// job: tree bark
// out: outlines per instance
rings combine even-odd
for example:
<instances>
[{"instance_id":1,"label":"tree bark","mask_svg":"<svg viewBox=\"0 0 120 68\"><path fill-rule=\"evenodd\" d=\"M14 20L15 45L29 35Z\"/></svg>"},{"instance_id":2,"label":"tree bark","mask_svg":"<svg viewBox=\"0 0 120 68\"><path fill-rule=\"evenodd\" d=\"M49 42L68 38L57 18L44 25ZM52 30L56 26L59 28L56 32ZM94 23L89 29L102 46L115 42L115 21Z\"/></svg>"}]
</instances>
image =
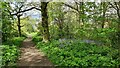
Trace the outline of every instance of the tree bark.
<instances>
[{"instance_id":1,"label":"tree bark","mask_svg":"<svg viewBox=\"0 0 120 68\"><path fill-rule=\"evenodd\" d=\"M120 33L120 10L117 11L118 17L118 30Z\"/></svg>"},{"instance_id":2,"label":"tree bark","mask_svg":"<svg viewBox=\"0 0 120 68\"><path fill-rule=\"evenodd\" d=\"M102 24L102 28L104 28L105 22L105 20L106 8L105 2L102 3L103 9L103 15Z\"/></svg>"},{"instance_id":3,"label":"tree bark","mask_svg":"<svg viewBox=\"0 0 120 68\"><path fill-rule=\"evenodd\" d=\"M43 42L47 42L50 41L50 37L48 24L48 19L47 10L47 6L48 2L41 2L41 8L42 20L43 33Z\"/></svg>"},{"instance_id":4,"label":"tree bark","mask_svg":"<svg viewBox=\"0 0 120 68\"><path fill-rule=\"evenodd\" d=\"M84 11L84 4L85 3L81 2L81 7L80 5L81 9L82 16L85 14ZM83 24L84 22L84 18L83 17L81 18L82 22Z\"/></svg>"},{"instance_id":5,"label":"tree bark","mask_svg":"<svg viewBox=\"0 0 120 68\"><path fill-rule=\"evenodd\" d=\"M20 15L17 15L18 21L18 25L17 23L18 28L18 32L20 37L21 37L21 30L20 19Z\"/></svg>"},{"instance_id":6,"label":"tree bark","mask_svg":"<svg viewBox=\"0 0 120 68\"><path fill-rule=\"evenodd\" d=\"M61 22L59 24L59 38L62 38L63 34L63 28Z\"/></svg>"},{"instance_id":7,"label":"tree bark","mask_svg":"<svg viewBox=\"0 0 120 68\"><path fill-rule=\"evenodd\" d=\"M120 34L120 10L117 9L118 21L118 28L117 26L118 30L118 47L119 51L118 49L119 53L119 61L120 59L120 44L119 46L120 42L120 36L119 38Z\"/></svg>"}]
</instances>

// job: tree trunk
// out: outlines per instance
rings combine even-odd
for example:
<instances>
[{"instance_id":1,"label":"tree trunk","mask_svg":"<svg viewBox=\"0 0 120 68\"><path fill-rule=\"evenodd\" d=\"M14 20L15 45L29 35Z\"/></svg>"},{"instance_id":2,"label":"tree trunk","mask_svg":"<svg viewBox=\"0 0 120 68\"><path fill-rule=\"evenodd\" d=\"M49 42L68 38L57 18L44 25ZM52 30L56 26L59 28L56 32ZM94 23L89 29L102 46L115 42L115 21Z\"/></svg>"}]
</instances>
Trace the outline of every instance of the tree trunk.
<instances>
[{"instance_id":1,"label":"tree trunk","mask_svg":"<svg viewBox=\"0 0 120 68\"><path fill-rule=\"evenodd\" d=\"M118 27L118 32L120 32L120 10L118 9L117 9L118 21L118 26L117 29Z\"/></svg>"},{"instance_id":2,"label":"tree trunk","mask_svg":"<svg viewBox=\"0 0 120 68\"><path fill-rule=\"evenodd\" d=\"M18 25L17 23L18 28L18 32L20 37L21 37L21 30L20 19L20 15L17 16L18 20Z\"/></svg>"},{"instance_id":3,"label":"tree trunk","mask_svg":"<svg viewBox=\"0 0 120 68\"><path fill-rule=\"evenodd\" d=\"M42 20L43 33L43 42L47 42L50 41L50 38L49 35L50 37L49 33L48 20L47 10L47 6L48 2L41 2L41 8Z\"/></svg>"},{"instance_id":4,"label":"tree trunk","mask_svg":"<svg viewBox=\"0 0 120 68\"><path fill-rule=\"evenodd\" d=\"M105 23L105 19L106 7L105 2L102 3L103 9L103 15L102 24L102 28L104 28Z\"/></svg>"},{"instance_id":5,"label":"tree trunk","mask_svg":"<svg viewBox=\"0 0 120 68\"><path fill-rule=\"evenodd\" d=\"M84 11L84 6L83 8L84 4L83 2L80 2L79 9L78 14L79 12L79 23L81 28L81 24L80 23L84 24L84 19L83 15L85 14Z\"/></svg>"},{"instance_id":6,"label":"tree trunk","mask_svg":"<svg viewBox=\"0 0 120 68\"><path fill-rule=\"evenodd\" d=\"M84 3L82 1L81 6L82 16L83 16L82 18L82 22L84 25L84 16L83 15L85 14L84 11Z\"/></svg>"},{"instance_id":7,"label":"tree trunk","mask_svg":"<svg viewBox=\"0 0 120 68\"><path fill-rule=\"evenodd\" d=\"M80 25L81 21L81 12L79 12L79 20L78 18L79 24L79 28L81 28L81 23Z\"/></svg>"},{"instance_id":8,"label":"tree trunk","mask_svg":"<svg viewBox=\"0 0 120 68\"><path fill-rule=\"evenodd\" d=\"M63 35L63 20L61 18L59 22L58 21L59 33L59 38L61 39Z\"/></svg>"},{"instance_id":9,"label":"tree trunk","mask_svg":"<svg viewBox=\"0 0 120 68\"><path fill-rule=\"evenodd\" d=\"M118 49L119 53L119 61L120 59L120 44L119 46L120 42L120 36L119 38L120 34L120 10L118 8L117 12L118 18L118 28L117 26L118 30L118 47L119 51Z\"/></svg>"}]
</instances>

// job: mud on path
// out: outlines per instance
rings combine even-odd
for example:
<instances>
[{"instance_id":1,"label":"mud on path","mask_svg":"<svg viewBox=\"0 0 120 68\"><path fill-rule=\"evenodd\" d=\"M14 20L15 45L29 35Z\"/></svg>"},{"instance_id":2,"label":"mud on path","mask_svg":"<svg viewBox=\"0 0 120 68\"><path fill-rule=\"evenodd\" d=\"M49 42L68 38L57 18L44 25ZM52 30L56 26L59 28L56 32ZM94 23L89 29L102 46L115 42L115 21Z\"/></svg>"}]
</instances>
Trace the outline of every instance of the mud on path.
<instances>
[{"instance_id":1,"label":"mud on path","mask_svg":"<svg viewBox=\"0 0 120 68\"><path fill-rule=\"evenodd\" d=\"M23 41L22 46L20 49L21 53L20 57L18 59L17 64L18 68L23 68L23 67L28 68L32 68L35 67L33 68L39 67L39 68L43 66L43 67L48 66L52 67L53 65L44 54L44 53L39 50L35 48L35 44L32 42L32 38L30 37L29 37Z\"/></svg>"}]
</instances>

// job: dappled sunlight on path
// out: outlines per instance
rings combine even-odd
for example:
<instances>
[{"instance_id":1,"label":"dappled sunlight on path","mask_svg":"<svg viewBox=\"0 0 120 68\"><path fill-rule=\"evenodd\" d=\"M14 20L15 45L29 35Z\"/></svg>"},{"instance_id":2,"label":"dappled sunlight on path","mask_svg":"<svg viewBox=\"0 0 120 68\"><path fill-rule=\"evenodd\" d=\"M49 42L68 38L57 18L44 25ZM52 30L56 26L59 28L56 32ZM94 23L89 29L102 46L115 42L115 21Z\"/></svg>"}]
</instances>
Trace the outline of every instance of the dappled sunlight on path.
<instances>
[{"instance_id":1,"label":"dappled sunlight on path","mask_svg":"<svg viewBox=\"0 0 120 68\"><path fill-rule=\"evenodd\" d=\"M44 53L39 50L35 48L35 44L32 42L32 38L30 37L29 37L23 41L22 46L20 49L21 51L21 56L19 58L17 64L18 62L18 66L53 66L52 64L47 58L44 54ZM23 67L21 67L21 68L22 68Z\"/></svg>"}]
</instances>

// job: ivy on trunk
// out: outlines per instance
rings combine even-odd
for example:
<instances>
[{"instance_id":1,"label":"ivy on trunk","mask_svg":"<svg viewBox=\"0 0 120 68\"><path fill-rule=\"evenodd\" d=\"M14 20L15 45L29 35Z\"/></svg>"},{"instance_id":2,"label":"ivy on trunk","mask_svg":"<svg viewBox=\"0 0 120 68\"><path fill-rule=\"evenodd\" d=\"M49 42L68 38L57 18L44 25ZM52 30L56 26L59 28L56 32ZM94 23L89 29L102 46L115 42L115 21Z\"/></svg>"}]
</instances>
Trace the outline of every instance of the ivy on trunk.
<instances>
[{"instance_id":1,"label":"ivy on trunk","mask_svg":"<svg viewBox=\"0 0 120 68\"><path fill-rule=\"evenodd\" d=\"M48 2L41 2L41 8L42 20L43 33L43 42L47 42L50 41L50 37L48 36L50 36L49 32L48 21L47 8L47 6Z\"/></svg>"}]
</instances>

